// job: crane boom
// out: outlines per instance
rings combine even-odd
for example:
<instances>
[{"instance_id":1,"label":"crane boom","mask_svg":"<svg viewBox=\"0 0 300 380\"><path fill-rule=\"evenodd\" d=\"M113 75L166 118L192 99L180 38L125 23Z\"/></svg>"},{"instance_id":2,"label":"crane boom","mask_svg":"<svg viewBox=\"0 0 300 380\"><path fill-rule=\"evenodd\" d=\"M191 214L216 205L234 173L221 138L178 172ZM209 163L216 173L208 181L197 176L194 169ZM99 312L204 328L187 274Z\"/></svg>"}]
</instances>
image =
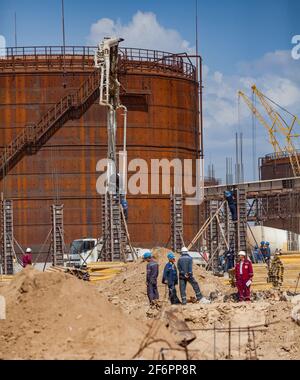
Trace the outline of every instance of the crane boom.
<instances>
[{"instance_id":1,"label":"crane boom","mask_svg":"<svg viewBox=\"0 0 300 380\"><path fill-rule=\"evenodd\" d=\"M285 138L286 144L285 150L289 157L291 166L294 176L300 176L300 165L299 156L296 148L293 142L293 138L299 138L300 136L299 134L292 134L294 128L296 123L300 124L298 119L296 115L291 115L293 118L292 123L286 122L279 112L275 111L265 95L254 85L252 88L253 92L258 98L271 119L273 124Z\"/></svg>"},{"instance_id":2,"label":"crane boom","mask_svg":"<svg viewBox=\"0 0 300 380\"><path fill-rule=\"evenodd\" d=\"M283 151L275 135L276 131L275 127L275 123L274 122L271 128L269 125L261 114L257 108L249 98L249 97L245 95L242 91L239 91L239 97L241 97L254 115L255 115L260 122L268 132L270 140L270 142L272 145L274 149L276 156L279 156L280 152L282 155Z\"/></svg>"}]
</instances>

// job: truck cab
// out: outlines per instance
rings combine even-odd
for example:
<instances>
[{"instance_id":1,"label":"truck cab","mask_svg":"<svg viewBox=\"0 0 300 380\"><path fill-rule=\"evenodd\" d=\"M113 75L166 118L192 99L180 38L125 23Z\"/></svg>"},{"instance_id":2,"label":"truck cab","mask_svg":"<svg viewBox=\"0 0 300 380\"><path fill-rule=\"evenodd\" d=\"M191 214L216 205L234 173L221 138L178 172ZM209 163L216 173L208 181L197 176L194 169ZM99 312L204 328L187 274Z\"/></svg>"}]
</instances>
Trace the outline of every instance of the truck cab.
<instances>
[{"instance_id":1,"label":"truck cab","mask_svg":"<svg viewBox=\"0 0 300 380\"><path fill-rule=\"evenodd\" d=\"M84 238L82 239L74 240L70 246L70 252L69 256L66 261L67 266L76 267L80 267L90 263L97 262L98 258L98 250L102 248L98 246L98 239L90 238Z\"/></svg>"}]
</instances>

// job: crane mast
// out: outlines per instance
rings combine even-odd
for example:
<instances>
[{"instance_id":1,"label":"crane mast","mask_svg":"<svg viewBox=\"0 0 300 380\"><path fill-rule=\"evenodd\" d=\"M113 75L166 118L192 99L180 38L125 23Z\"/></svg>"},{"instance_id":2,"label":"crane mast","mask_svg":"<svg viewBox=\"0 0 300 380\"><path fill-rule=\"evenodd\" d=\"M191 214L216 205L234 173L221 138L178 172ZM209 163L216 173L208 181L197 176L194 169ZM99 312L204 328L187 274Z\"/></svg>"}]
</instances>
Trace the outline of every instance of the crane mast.
<instances>
[{"instance_id":1,"label":"crane mast","mask_svg":"<svg viewBox=\"0 0 300 380\"><path fill-rule=\"evenodd\" d=\"M97 50L95 52L95 67L100 69L100 88L99 105L107 107L107 121L108 143L108 152L107 157L108 161L107 176L107 192L116 192L117 172L116 134L117 130L117 109L126 107L121 105L120 98L120 83L118 80L118 58L119 60L118 49L119 43L123 41L123 39L117 38L105 38L98 46Z\"/></svg>"},{"instance_id":2,"label":"crane mast","mask_svg":"<svg viewBox=\"0 0 300 380\"><path fill-rule=\"evenodd\" d=\"M117 132L117 113L118 109L124 109L124 155L126 151L126 140L127 108L120 103L120 83L118 79L119 44L124 39L116 38L105 38L98 46L94 56L95 66L100 70L99 105L107 107L107 129L108 139L106 192L102 204L102 221L103 243L102 249L99 253L99 259L102 261L117 261L126 260L126 223L122 214L121 199L125 197L125 193L121 189L121 179L117 162L116 140ZM125 172L121 178L125 179Z\"/></svg>"}]
</instances>

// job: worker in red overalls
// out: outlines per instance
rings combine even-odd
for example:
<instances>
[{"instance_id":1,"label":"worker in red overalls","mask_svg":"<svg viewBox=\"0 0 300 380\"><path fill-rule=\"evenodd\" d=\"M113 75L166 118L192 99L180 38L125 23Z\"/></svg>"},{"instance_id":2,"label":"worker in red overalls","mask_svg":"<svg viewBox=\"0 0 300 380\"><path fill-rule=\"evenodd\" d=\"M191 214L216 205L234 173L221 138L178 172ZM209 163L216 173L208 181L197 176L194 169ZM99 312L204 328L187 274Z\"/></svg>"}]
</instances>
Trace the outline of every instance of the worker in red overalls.
<instances>
[{"instance_id":1,"label":"worker in red overalls","mask_svg":"<svg viewBox=\"0 0 300 380\"><path fill-rule=\"evenodd\" d=\"M236 283L238 290L239 298L240 302L245 301L250 301L251 293L250 289L252 284L253 275L253 269L251 261L247 259L247 255L244 251L240 251L238 257L239 255L239 260L235 268Z\"/></svg>"},{"instance_id":2,"label":"worker in red overalls","mask_svg":"<svg viewBox=\"0 0 300 380\"><path fill-rule=\"evenodd\" d=\"M25 267L30 266L32 265L32 252L31 248L27 248L25 254L23 254L22 259L22 264L23 268L27 268Z\"/></svg>"}]
</instances>

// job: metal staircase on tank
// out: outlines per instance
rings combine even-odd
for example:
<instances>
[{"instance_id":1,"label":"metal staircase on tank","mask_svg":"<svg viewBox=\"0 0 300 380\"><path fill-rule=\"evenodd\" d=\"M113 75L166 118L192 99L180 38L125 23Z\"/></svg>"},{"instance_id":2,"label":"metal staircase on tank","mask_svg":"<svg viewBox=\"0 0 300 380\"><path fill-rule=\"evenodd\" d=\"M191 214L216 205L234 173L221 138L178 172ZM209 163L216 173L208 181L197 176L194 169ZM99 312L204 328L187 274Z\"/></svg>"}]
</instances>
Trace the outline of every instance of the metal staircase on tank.
<instances>
[{"instance_id":1,"label":"metal staircase on tank","mask_svg":"<svg viewBox=\"0 0 300 380\"><path fill-rule=\"evenodd\" d=\"M13 222L13 204L11 200L1 200L1 225L2 229L1 234L1 261L2 273L8 275L14 275L13 261L14 253L13 241L14 243Z\"/></svg>"},{"instance_id":2,"label":"metal staircase on tank","mask_svg":"<svg viewBox=\"0 0 300 380\"><path fill-rule=\"evenodd\" d=\"M87 110L99 95L100 72L97 68L83 83L75 92L65 96L58 101L55 105L51 107L43 117L39 120L37 124L24 128L9 144L5 146L0 158L0 179L4 177L22 158L26 153L31 154L36 153L40 146L46 143L53 134L63 125L69 120L80 118Z\"/></svg>"}]
</instances>

